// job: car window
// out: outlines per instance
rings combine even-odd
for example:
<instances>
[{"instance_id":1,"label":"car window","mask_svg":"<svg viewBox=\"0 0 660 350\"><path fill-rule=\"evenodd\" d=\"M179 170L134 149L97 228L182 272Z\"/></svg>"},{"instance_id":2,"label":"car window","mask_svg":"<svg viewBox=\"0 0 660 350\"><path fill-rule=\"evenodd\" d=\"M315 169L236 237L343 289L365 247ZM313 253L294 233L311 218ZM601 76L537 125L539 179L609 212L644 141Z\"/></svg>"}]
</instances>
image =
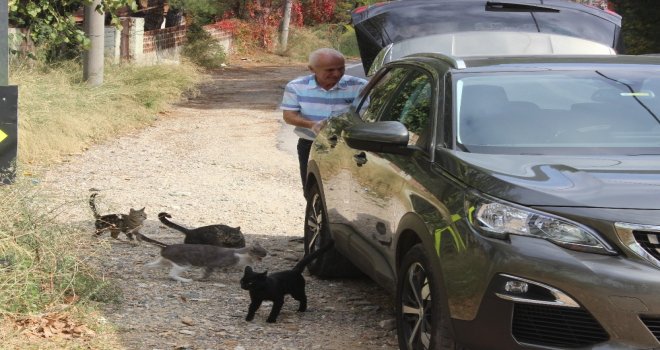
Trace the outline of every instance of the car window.
<instances>
[{"instance_id":1,"label":"car window","mask_svg":"<svg viewBox=\"0 0 660 350\"><path fill-rule=\"evenodd\" d=\"M357 110L362 120L366 122L371 122L376 121L382 108L389 102L394 91L404 79L409 72L409 71L402 68L397 68L395 67L384 74L362 100Z\"/></svg>"},{"instance_id":2,"label":"car window","mask_svg":"<svg viewBox=\"0 0 660 350\"><path fill-rule=\"evenodd\" d=\"M601 68L593 71L571 71L483 74L478 74L457 81L455 90L456 108L457 143L466 151L487 153L502 152L544 154L609 154L616 153L637 154L660 153L660 71L644 70L638 71Z\"/></svg>"},{"instance_id":3,"label":"car window","mask_svg":"<svg viewBox=\"0 0 660 350\"><path fill-rule=\"evenodd\" d=\"M428 76L420 72L415 71L402 85L393 96L391 106L384 110L378 120L383 121L398 121L404 124L409 132L409 144L422 146L424 149L430 138L425 134L430 132L431 96L431 84Z\"/></svg>"}]
</instances>

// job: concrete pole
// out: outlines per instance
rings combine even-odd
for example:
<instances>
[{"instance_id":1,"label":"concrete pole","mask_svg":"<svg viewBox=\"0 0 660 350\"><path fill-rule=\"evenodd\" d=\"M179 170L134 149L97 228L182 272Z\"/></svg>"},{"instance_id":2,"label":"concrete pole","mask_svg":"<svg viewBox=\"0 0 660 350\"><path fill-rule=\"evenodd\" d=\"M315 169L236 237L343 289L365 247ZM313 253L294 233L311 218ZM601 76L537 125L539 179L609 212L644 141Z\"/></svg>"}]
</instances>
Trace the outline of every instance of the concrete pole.
<instances>
[{"instance_id":1,"label":"concrete pole","mask_svg":"<svg viewBox=\"0 0 660 350\"><path fill-rule=\"evenodd\" d=\"M8 0L0 0L0 86L8 86L8 50L9 52L8 43Z\"/></svg>"},{"instance_id":2,"label":"concrete pole","mask_svg":"<svg viewBox=\"0 0 660 350\"><path fill-rule=\"evenodd\" d=\"M104 61L104 15L96 11L97 6L101 4L101 0L93 0L91 4L84 6L84 32L89 38L91 42L89 50L83 53L83 78L90 86L98 86L103 83Z\"/></svg>"},{"instance_id":3,"label":"concrete pole","mask_svg":"<svg viewBox=\"0 0 660 350\"><path fill-rule=\"evenodd\" d=\"M280 39L279 37L280 47L280 52L286 51L288 43L289 24L290 22L292 3L293 0L285 0L284 7L284 12L282 21L281 26Z\"/></svg>"}]
</instances>

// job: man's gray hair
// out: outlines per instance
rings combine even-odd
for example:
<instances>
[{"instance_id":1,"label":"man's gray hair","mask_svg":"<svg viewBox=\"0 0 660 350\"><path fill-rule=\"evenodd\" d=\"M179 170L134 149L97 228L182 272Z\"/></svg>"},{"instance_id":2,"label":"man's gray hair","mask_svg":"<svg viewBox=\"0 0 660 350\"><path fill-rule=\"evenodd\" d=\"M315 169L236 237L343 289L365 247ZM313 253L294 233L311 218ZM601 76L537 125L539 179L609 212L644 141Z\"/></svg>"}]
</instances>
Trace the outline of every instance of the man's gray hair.
<instances>
[{"instance_id":1,"label":"man's gray hair","mask_svg":"<svg viewBox=\"0 0 660 350\"><path fill-rule=\"evenodd\" d=\"M309 55L308 62L309 66L315 67L318 62L319 58L323 56L327 56L338 57L344 59L344 55L340 52L337 50L330 48L321 48L314 51Z\"/></svg>"}]
</instances>

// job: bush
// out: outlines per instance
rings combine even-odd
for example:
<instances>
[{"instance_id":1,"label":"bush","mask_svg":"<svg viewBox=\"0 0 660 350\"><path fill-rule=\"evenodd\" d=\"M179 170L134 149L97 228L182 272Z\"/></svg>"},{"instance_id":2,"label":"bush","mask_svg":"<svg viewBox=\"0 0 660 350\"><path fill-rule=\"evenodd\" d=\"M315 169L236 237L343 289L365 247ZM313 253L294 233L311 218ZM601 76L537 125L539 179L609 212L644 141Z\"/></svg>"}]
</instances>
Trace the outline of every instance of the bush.
<instances>
[{"instance_id":1,"label":"bush","mask_svg":"<svg viewBox=\"0 0 660 350\"><path fill-rule=\"evenodd\" d=\"M197 25L193 25L188 28L186 45L182 48L182 55L195 64L206 69L212 69L221 67L228 60L223 46L201 27Z\"/></svg>"}]
</instances>

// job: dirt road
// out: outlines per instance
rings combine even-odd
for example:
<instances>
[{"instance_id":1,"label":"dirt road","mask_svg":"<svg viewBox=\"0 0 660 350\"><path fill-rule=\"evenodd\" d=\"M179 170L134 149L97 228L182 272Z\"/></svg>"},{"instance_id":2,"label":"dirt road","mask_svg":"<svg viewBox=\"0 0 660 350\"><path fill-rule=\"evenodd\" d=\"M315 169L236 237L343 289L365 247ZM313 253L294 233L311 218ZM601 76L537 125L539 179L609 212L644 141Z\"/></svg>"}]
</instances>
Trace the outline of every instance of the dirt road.
<instances>
[{"instance_id":1,"label":"dirt road","mask_svg":"<svg viewBox=\"0 0 660 350\"><path fill-rule=\"evenodd\" d=\"M90 244L102 252L91 260L107 278L114 280L121 289L123 296L118 304L107 304L101 321L116 326L122 349L396 349L396 336L392 328L393 310L390 296L369 280L319 280L306 274L309 312L298 313L295 301L288 297L276 324L268 324L265 320L272 304L263 304L252 323L244 320L249 300L248 294L239 288L240 271L213 274L210 281L185 284L168 279L166 270L157 270L147 273L142 265L158 256L158 248L145 244L137 246L113 240L109 236L93 237L93 218L87 203L91 189L100 190L96 203L101 213L125 213L131 208L146 208L148 219L141 233L167 243L181 243L183 235L161 225L156 216L161 211L170 212L174 221L190 228L212 224L239 225L249 243L258 242L272 253L254 268L259 271L277 271L291 267L303 253L302 244L291 240L302 236L305 203L300 189L297 160L287 139L287 130L282 131L281 113L277 109L283 86L289 79L306 73L304 66L279 66L242 62L213 74L211 82L201 87L200 96L175 106L154 125L141 132L96 146L49 171L41 184L45 192L69 204L63 219L80 226L89 232ZM199 278L201 271L190 271L186 277Z\"/></svg>"}]
</instances>

